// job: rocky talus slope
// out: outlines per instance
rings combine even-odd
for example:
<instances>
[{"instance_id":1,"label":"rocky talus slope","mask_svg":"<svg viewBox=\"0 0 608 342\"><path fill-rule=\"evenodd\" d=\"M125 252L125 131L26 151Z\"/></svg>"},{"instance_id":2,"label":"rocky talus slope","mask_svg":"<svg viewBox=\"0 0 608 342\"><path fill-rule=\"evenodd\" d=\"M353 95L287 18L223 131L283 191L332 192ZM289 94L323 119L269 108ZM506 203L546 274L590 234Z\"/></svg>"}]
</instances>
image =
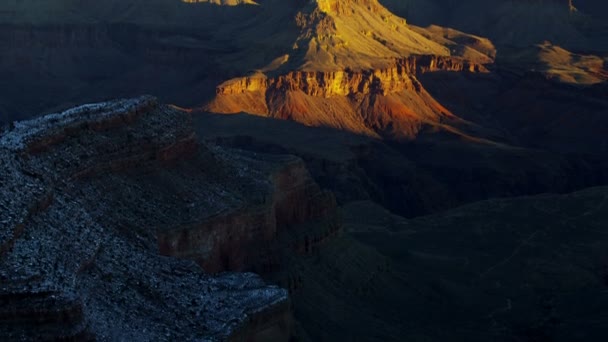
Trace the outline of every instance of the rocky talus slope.
<instances>
[{"instance_id":1,"label":"rocky talus slope","mask_svg":"<svg viewBox=\"0 0 608 342\"><path fill-rule=\"evenodd\" d=\"M0 205L0 339L135 340L287 340L291 335L291 310L287 291L264 283L258 276L250 273L215 273L221 271L254 269L253 256L270 256L282 232L292 226L332 217L335 206L334 198L315 185L299 158L284 156L271 156L237 151L201 143L193 131L189 114L158 103L151 96L87 105L28 121L17 122L0 135L1 184Z\"/></svg>"}]
</instances>

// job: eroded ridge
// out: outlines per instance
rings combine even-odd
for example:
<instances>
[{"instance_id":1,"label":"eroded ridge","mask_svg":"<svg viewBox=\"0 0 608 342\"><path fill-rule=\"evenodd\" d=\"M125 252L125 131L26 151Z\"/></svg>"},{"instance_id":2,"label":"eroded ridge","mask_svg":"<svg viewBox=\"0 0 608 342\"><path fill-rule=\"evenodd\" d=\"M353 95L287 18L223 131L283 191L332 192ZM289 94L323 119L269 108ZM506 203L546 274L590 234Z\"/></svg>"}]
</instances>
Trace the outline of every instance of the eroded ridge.
<instances>
[{"instance_id":1,"label":"eroded ridge","mask_svg":"<svg viewBox=\"0 0 608 342\"><path fill-rule=\"evenodd\" d=\"M301 160L288 156L268 156L202 143L193 130L190 114L159 103L155 98L145 97L87 105L30 121L17 122L0 136L1 185L0 252L0 339L135 339L249 339L262 334L286 341L291 334L291 310L287 291L264 283L259 276L251 273L217 273L212 275L206 272L241 271L265 268L258 263L269 259L281 231L314 220L332 219L335 208L334 196L316 186ZM231 217L238 221L238 226L223 218ZM160 253L181 258L164 257Z\"/></svg>"}]
</instances>

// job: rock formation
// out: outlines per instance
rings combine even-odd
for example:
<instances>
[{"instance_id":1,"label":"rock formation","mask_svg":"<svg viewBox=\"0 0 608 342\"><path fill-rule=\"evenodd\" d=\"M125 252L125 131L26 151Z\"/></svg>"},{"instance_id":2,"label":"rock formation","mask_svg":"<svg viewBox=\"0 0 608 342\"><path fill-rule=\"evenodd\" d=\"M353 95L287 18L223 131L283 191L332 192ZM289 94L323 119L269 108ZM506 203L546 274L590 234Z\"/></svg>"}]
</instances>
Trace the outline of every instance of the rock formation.
<instances>
[{"instance_id":1,"label":"rock formation","mask_svg":"<svg viewBox=\"0 0 608 342\"><path fill-rule=\"evenodd\" d=\"M335 206L332 195L319 189L296 157L272 157L202 144L194 133L189 114L159 103L152 97L141 98L86 105L33 120L17 122L0 135L0 158L4 167L1 176L0 219L0 339L5 340L28 339L192 339L251 340L271 338L287 340L291 333L291 310L286 290L265 284L257 275L245 273L223 273L211 276L207 272L255 269L256 265L242 258L270 253L281 231L295 225L332 216ZM163 257L159 254L173 255L197 261L203 269L189 261Z\"/></svg>"},{"instance_id":2,"label":"rock formation","mask_svg":"<svg viewBox=\"0 0 608 342\"><path fill-rule=\"evenodd\" d=\"M361 71L343 70L331 72L296 71L274 78L258 75L228 81L218 86L216 98L204 108L213 113L236 113L243 112L283 119L291 119L308 125L338 128L356 133L400 139L415 137L421 129L427 126L440 126L445 123L460 124L459 119L455 117L429 94L415 77L416 71L422 72L438 70L473 71L485 70L484 66L454 57L422 56L396 60L393 66L387 68Z\"/></svg>"},{"instance_id":3,"label":"rock formation","mask_svg":"<svg viewBox=\"0 0 608 342\"><path fill-rule=\"evenodd\" d=\"M452 71L483 72L488 71L484 65L493 62L493 48L490 43L484 43L490 48L483 50L457 42L430 30L409 27L404 20L393 15L375 0L359 1L344 1L327 0L312 2L295 15L300 34L293 44L292 52L276 59L273 63L246 77L229 80L217 87L216 98L203 108L208 111L218 113L237 113L242 112L282 119L291 119L308 125L338 128L361 134L399 139L412 139L422 130L430 127L460 134L457 128L464 124L430 96L416 78L416 74L433 71ZM469 42L482 42L477 37L470 37Z\"/></svg>"}]
</instances>

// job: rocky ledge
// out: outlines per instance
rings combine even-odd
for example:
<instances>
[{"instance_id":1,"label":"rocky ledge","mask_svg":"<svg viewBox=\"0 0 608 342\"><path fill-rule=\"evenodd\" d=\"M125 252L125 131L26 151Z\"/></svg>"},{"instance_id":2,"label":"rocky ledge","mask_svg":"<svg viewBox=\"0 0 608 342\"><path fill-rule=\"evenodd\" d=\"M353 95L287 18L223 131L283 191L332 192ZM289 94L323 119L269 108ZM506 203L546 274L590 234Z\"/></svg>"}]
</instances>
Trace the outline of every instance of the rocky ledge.
<instances>
[{"instance_id":1,"label":"rocky ledge","mask_svg":"<svg viewBox=\"0 0 608 342\"><path fill-rule=\"evenodd\" d=\"M463 71L478 72L487 71L483 64L476 63L459 57L427 55L423 56L414 56L396 60L391 67L379 69L355 71L349 69L331 72L317 71L295 71L272 78L260 74L249 77L237 78L226 82L218 86L216 90L216 95L234 95L254 91L300 90L307 95L324 97L353 95L358 94L367 95L371 93L386 95L403 90L419 91L417 82L413 76L419 73L438 71Z\"/></svg>"},{"instance_id":2,"label":"rocky ledge","mask_svg":"<svg viewBox=\"0 0 608 342\"><path fill-rule=\"evenodd\" d=\"M487 72L484 65L461 57L451 56L419 55L395 60L390 67L365 70L311 71L292 71L282 75L272 76L260 73L227 81L217 87L215 98L204 106L204 110L214 113L230 114L244 112L257 115L292 120L311 126L323 126L336 128L366 135L402 139L414 138L425 126L441 127L443 123L449 122L458 125L459 121L426 91L416 76L425 72L450 71Z\"/></svg>"},{"instance_id":3,"label":"rocky ledge","mask_svg":"<svg viewBox=\"0 0 608 342\"><path fill-rule=\"evenodd\" d=\"M15 123L0 133L0 214L0 340L40 339L45 340L160 340L288 340L292 331L291 304L286 290L265 284L256 274L227 272L254 269L243 257L262 253L273 245L281 229L332 215L336 205L333 197L316 185L299 159L287 156L268 156L201 143L193 131L190 114L159 103L152 96L87 105L33 120Z\"/></svg>"}]
</instances>

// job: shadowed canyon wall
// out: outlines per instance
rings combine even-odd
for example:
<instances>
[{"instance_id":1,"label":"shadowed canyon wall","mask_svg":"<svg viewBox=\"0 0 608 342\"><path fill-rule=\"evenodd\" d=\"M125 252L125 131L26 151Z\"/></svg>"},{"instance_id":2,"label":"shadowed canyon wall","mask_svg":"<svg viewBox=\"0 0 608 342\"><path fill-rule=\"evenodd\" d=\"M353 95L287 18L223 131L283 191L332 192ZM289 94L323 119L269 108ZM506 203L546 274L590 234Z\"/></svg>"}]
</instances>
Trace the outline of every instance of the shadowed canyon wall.
<instances>
[{"instance_id":1,"label":"shadowed canyon wall","mask_svg":"<svg viewBox=\"0 0 608 342\"><path fill-rule=\"evenodd\" d=\"M0 274L3 281L1 299L5 304L0 315L3 338L80 339L96 338L105 339L128 336L138 339L154 336L207 336L232 340L287 340L292 334L291 306L285 291L265 284L256 275L245 273L222 273L212 277L188 261L162 257L158 253L194 259L208 272L265 268L258 260L274 261L273 249L282 248L280 234L290 227L335 217L335 200L331 194L320 189L309 175L302 161L291 156L267 156L202 144L194 133L189 114L158 103L153 97L143 97L138 99L86 105L64 112L17 123L0 135L0 154L6 168L3 172L3 194L0 206L8 216L2 219ZM192 225L184 243L176 243L167 232ZM132 330L129 326L145 317L155 323ZM303 244L316 233L304 231ZM117 307L123 325L115 323ZM286 245L289 250L299 250L297 245Z\"/></svg>"}]
</instances>

